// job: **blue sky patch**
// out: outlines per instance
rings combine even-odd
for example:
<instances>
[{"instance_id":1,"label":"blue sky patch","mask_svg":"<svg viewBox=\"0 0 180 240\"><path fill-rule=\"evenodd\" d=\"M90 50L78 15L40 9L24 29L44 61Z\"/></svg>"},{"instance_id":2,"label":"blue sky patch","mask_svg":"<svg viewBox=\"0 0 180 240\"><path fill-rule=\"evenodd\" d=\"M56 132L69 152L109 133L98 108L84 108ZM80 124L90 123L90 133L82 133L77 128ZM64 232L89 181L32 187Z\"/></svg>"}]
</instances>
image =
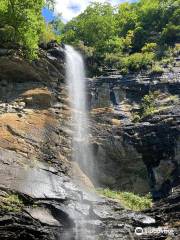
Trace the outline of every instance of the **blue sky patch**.
<instances>
[{"instance_id":1,"label":"blue sky patch","mask_svg":"<svg viewBox=\"0 0 180 240\"><path fill-rule=\"evenodd\" d=\"M42 13L42 14L44 17L46 21L47 22L51 22L54 18L54 13L48 9L47 8L43 8Z\"/></svg>"}]
</instances>

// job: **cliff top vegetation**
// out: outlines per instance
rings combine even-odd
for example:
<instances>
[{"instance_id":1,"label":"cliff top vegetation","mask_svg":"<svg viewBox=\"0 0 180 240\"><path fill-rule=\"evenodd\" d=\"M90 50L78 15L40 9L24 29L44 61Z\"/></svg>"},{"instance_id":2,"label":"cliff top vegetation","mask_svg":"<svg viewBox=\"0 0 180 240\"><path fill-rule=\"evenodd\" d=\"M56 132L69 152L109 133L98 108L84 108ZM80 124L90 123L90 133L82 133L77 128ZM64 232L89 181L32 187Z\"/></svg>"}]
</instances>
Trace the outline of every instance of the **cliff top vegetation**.
<instances>
[{"instance_id":1,"label":"cliff top vegetation","mask_svg":"<svg viewBox=\"0 0 180 240\"><path fill-rule=\"evenodd\" d=\"M37 58L38 46L41 43L47 44L48 41L53 40L73 45L83 51L93 68L104 65L118 68L124 75L130 71L138 71L142 69L155 68L157 61L161 61L168 62L171 57L179 51L180 29L180 21L179 17L180 11L180 0L141 0L131 3L126 2L114 7L109 3L91 3L84 12L65 24L62 22L61 15L56 16L50 23L46 23L42 15L42 9L46 6L53 10L54 0L27 0L23 1L17 0L0 0L0 45L7 46L21 46L26 56L32 59ZM162 69L158 68L159 72Z\"/></svg>"}]
</instances>

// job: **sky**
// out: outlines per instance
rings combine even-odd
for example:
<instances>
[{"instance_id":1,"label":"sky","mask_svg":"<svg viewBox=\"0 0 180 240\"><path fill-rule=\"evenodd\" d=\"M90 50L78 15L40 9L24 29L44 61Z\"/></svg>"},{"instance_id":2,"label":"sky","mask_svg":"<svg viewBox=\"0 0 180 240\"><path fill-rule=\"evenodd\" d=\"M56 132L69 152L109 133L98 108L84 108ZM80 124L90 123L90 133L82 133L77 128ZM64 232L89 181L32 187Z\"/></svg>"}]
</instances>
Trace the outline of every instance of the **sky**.
<instances>
[{"instance_id":1,"label":"sky","mask_svg":"<svg viewBox=\"0 0 180 240\"><path fill-rule=\"evenodd\" d=\"M97 2L95 1L102 2L102 3L108 1L106 0L56 0L55 9L55 14L60 13L62 14L62 18L64 22L68 22L70 20L74 17L78 15L86 9L86 8L90 3L91 2ZM46 9L43 9L43 14L45 17L46 21L51 21L53 18L53 13ZM120 3L127 2L128 2L128 0L109 0L109 1L112 5L116 5ZM130 3L136 0L129 0Z\"/></svg>"}]
</instances>

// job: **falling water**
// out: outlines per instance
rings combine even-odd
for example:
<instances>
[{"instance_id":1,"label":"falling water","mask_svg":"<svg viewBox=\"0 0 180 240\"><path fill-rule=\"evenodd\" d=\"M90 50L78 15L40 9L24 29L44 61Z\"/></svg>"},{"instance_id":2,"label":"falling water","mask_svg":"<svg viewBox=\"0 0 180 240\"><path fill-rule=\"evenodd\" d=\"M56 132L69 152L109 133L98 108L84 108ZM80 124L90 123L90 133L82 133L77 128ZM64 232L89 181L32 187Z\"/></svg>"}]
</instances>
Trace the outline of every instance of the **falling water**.
<instances>
[{"instance_id":1,"label":"falling water","mask_svg":"<svg viewBox=\"0 0 180 240\"><path fill-rule=\"evenodd\" d=\"M94 176L93 172L93 156L91 148L89 142L89 138L88 117L87 108L86 87L85 68L83 59L81 55L70 46L66 46L66 61L67 65L66 70L66 74L69 91L69 95L71 99L72 114L73 136L73 149L74 149L72 158L75 162L79 164L80 168L93 180Z\"/></svg>"},{"instance_id":2,"label":"falling water","mask_svg":"<svg viewBox=\"0 0 180 240\"><path fill-rule=\"evenodd\" d=\"M94 180L93 154L92 153L89 142L89 128L87 108L86 87L85 68L83 59L81 55L70 46L66 46L66 75L67 81L72 112L72 124L73 128L72 145L73 152L72 156L72 160L76 162L84 173L93 180ZM76 223L75 238L77 240L93 239L91 232L89 235L92 237L87 238L86 220L82 218L78 218L76 214L73 217Z\"/></svg>"}]
</instances>

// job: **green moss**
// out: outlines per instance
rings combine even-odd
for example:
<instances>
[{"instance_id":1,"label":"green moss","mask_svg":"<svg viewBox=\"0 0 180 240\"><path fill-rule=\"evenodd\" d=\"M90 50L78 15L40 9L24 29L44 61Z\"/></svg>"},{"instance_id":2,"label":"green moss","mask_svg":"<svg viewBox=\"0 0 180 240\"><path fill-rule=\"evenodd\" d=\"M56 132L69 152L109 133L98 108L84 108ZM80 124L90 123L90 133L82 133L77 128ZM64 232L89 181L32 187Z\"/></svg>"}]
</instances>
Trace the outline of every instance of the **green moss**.
<instances>
[{"instance_id":1,"label":"green moss","mask_svg":"<svg viewBox=\"0 0 180 240\"><path fill-rule=\"evenodd\" d=\"M149 116L147 115L152 115L156 110L157 109L156 104L155 102L157 97L158 97L160 93L157 91L153 92L151 92L147 95L146 95L143 97L141 106L142 110L142 117Z\"/></svg>"},{"instance_id":2,"label":"green moss","mask_svg":"<svg viewBox=\"0 0 180 240\"><path fill-rule=\"evenodd\" d=\"M132 112L132 120L135 124L136 123L144 119L145 117L150 116L157 114L159 114L164 111L166 111L172 108L175 103L176 105L179 101L179 97L176 95L171 95L163 96L161 92L157 91L153 92L151 92L143 97L140 106L140 111ZM162 99L162 95L163 97L163 102Z\"/></svg>"},{"instance_id":3,"label":"green moss","mask_svg":"<svg viewBox=\"0 0 180 240\"><path fill-rule=\"evenodd\" d=\"M104 196L115 200L120 202L125 208L130 209L136 211L141 211L145 209L150 208L152 205L152 199L150 195L142 196L137 195L131 192L123 192L113 191L109 189L100 189L96 191L99 193L99 194Z\"/></svg>"},{"instance_id":4,"label":"green moss","mask_svg":"<svg viewBox=\"0 0 180 240\"><path fill-rule=\"evenodd\" d=\"M134 112L132 115L132 121L136 123L137 122L138 122L144 118L144 117L155 114L156 113L158 109L156 105L156 99L159 95L160 94L159 91L154 91L156 92L151 92L143 97L141 103L140 107L140 111L138 112Z\"/></svg>"},{"instance_id":5,"label":"green moss","mask_svg":"<svg viewBox=\"0 0 180 240\"><path fill-rule=\"evenodd\" d=\"M20 209L22 209L24 205L22 200L20 199L18 195L12 194L5 196L0 196L0 208L6 211L11 212L18 212L22 210Z\"/></svg>"},{"instance_id":6,"label":"green moss","mask_svg":"<svg viewBox=\"0 0 180 240\"><path fill-rule=\"evenodd\" d=\"M141 117L137 112L133 112L132 115L132 120L134 123L138 123L141 119Z\"/></svg>"},{"instance_id":7,"label":"green moss","mask_svg":"<svg viewBox=\"0 0 180 240\"><path fill-rule=\"evenodd\" d=\"M154 66L153 64L150 74L163 74L164 72L164 70L160 65L156 64Z\"/></svg>"},{"instance_id":8,"label":"green moss","mask_svg":"<svg viewBox=\"0 0 180 240\"><path fill-rule=\"evenodd\" d=\"M168 99L169 101L170 102L173 104L180 102L179 101L179 97L176 95L171 95L171 97L170 95Z\"/></svg>"}]
</instances>

